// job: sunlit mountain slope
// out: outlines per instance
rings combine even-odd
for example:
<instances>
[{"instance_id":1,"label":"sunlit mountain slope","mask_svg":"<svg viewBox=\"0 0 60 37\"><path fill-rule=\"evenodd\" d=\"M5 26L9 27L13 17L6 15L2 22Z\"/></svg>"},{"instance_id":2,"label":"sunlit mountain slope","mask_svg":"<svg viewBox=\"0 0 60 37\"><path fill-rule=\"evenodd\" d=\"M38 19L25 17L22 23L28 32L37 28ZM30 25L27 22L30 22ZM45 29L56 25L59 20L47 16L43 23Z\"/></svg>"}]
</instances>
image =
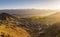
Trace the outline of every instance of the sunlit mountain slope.
<instances>
[{"instance_id":1,"label":"sunlit mountain slope","mask_svg":"<svg viewBox=\"0 0 60 37\"><path fill-rule=\"evenodd\" d=\"M29 34L23 29L16 26L14 28L14 25L10 24L8 24L8 26L4 24L3 23L0 27L0 36L2 37L2 35L5 37L10 37L8 36L13 37L29 37Z\"/></svg>"},{"instance_id":2,"label":"sunlit mountain slope","mask_svg":"<svg viewBox=\"0 0 60 37\"><path fill-rule=\"evenodd\" d=\"M30 37L29 33L24 29L22 28L17 26L16 22L18 22L18 19L15 17L11 15L6 13L2 13L1 15L0 13L0 37Z\"/></svg>"}]
</instances>

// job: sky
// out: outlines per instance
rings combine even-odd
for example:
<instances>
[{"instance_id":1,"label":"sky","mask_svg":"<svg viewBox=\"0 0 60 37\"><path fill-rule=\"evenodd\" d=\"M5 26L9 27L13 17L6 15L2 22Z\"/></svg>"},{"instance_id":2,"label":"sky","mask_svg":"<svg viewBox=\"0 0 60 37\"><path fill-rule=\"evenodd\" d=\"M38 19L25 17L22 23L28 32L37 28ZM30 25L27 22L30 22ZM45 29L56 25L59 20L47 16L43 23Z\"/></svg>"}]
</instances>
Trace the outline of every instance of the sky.
<instances>
[{"instance_id":1,"label":"sky","mask_svg":"<svg viewBox=\"0 0 60 37\"><path fill-rule=\"evenodd\" d=\"M0 0L0 9L60 9L60 0Z\"/></svg>"}]
</instances>

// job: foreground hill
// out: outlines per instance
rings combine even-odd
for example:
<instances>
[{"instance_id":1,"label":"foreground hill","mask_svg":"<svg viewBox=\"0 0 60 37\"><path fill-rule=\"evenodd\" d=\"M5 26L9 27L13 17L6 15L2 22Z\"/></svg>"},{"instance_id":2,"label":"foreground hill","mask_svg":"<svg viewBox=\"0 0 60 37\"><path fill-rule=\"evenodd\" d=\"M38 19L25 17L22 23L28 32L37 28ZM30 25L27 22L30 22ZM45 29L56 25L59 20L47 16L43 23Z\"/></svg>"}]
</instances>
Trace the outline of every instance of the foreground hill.
<instances>
[{"instance_id":1,"label":"foreground hill","mask_svg":"<svg viewBox=\"0 0 60 37\"><path fill-rule=\"evenodd\" d=\"M0 37L30 37L29 33L24 29L20 27L17 26L18 19L15 17L11 15L6 13L2 13L1 15L0 13Z\"/></svg>"},{"instance_id":2,"label":"foreground hill","mask_svg":"<svg viewBox=\"0 0 60 37\"><path fill-rule=\"evenodd\" d=\"M16 26L12 24L8 24L8 25L5 24L1 24L0 29L0 37L29 37L29 33L24 30L24 29Z\"/></svg>"}]
</instances>

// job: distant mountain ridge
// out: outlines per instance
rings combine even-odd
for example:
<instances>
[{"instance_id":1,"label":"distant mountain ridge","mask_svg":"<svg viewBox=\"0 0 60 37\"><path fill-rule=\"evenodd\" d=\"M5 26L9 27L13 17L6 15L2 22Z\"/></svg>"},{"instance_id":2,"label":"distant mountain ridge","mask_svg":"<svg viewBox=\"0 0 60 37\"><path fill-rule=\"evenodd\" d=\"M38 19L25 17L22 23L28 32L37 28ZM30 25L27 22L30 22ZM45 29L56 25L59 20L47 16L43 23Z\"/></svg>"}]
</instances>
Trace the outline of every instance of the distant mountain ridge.
<instances>
[{"instance_id":1,"label":"distant mountain ridge","mask_svg":"<svg viewBox=\"0 0 60 37\"><path fill-rule=\"evenodd\" d=\"M53 14L46 17L47 20L48 18L48 21L56 23L60 22L60 12L57 12Z\"/></svg>"},{"instance_id":2,"label":"distant mountain ridge","mask_svg":"<svg viewBox=\"0 0 60 37\"><path fill-rule=\"evenodd\" d=\"M60 18L60 12L57 12L53 14L49 17L57 18Z\"/></svg>"},{"instance_id":3,"label":"distant mountain ridge","mask_svg":"<svg viewBox=\"0 0 60 37\"><path fill-rule=\"evenodd\" d=\"M15 9L7 10L9 9L5 10L0 10L0 13L5 12L11 14L15 14L28 16L28 15L33 16L38 16L47 15L45 14L50 13L54 11L55 10L47 10L41 9L43 10L35 9Z\"/></svg>"}]
</instances>

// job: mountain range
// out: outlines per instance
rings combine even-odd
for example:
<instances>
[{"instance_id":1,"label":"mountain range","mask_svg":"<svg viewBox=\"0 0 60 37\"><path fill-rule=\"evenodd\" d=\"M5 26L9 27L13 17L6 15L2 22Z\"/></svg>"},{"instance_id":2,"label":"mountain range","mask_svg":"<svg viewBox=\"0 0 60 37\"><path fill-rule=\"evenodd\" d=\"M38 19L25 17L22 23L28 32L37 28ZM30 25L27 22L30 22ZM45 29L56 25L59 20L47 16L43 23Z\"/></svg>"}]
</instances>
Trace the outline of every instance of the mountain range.
<instances>
[{"instance_id":1,"label":"mountain range","mask_svg":"<svg viewBox=\"0 0 60 37\"><path fill-rule=\"evenodd\" d=\"M42 10L38 9L13 9L7 10L9 9L5 10L0 10L0 13L4 13L5 12L6 13L18 15L30 16L45 16L49 14L50 13L52 13L56 10L48 10L40 9Z\"/></svg>"}]
</instances>

